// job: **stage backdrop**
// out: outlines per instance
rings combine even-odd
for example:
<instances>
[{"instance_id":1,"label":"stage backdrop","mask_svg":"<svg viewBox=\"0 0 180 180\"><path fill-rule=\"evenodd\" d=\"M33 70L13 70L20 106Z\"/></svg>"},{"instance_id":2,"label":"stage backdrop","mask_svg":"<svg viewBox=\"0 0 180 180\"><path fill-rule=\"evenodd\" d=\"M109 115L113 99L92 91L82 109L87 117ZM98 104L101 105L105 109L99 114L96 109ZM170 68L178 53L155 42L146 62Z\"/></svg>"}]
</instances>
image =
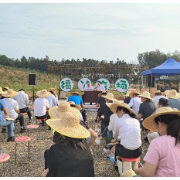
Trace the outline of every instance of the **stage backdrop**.
<instances>
[{"instance_id":1,"label":"stage backdrop","mask_svg":"<svg viewBox=\"0 0 180 180\"><path fill-rule=\"evenodd\" d=\"M86 85L89 81L91 83L91 87L92 85L91 80L87 78L83 78L79 80L78 83L78 87L82 92L86 86Z\"/></svg>"},{"instance_id":2,"label":"stage backdrop","mask_svg":"<svg viewBox=\"0 0 180 180\"><path fill-rule=\"evenodd\" d=\"M109 90L110 86L110 85L109 81L105 78L101 78L96 81L96 85L97 87L97 82L100 81L101 81L101 83L104 87L106 91Z\"/></svg>"}]
</instances>

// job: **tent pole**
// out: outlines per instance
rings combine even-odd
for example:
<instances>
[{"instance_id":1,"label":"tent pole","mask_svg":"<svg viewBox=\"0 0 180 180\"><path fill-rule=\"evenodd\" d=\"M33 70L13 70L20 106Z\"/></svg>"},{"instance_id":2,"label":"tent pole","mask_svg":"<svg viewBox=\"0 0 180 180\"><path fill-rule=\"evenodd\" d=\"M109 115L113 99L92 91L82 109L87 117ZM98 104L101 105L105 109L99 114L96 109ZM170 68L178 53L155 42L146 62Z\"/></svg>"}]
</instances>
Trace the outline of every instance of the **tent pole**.
<instances>
[{"instance_id":1,"label":"tent pole","mask_svg":"<svg viewBox=\"0 0 180 180\"><path fill-rule=\"evenodd\" d=\"M152 72L151 74L151 97L152 95Z\"/></svg>"}]
</instances>

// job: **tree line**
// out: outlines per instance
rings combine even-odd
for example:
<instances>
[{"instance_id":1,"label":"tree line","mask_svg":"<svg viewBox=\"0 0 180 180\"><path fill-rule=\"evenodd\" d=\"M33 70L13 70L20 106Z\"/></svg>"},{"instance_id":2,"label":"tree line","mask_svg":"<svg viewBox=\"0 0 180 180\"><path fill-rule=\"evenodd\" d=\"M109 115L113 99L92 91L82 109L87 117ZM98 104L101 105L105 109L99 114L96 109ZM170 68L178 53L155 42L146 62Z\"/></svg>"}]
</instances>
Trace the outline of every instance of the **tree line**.
<instances>
[{"instance_id":1,"label":"tree line","mask_svg":"<svg viewBox=\"0 0 180 180\"><path fill-rule=\"evenodd\" d=\"M47 72L49 64L54 66L59 64L60 63L65 64L69 64L74 65L72 64L87 66L106 65L127 65L133 62L127 62L124 60L120 60L118 57L115 61L111 60L110 61L104 60L98 61L100 60L82 58L84 59L81 60L72 58L71 60L69 59L64 59L64 58L59 61L60 60L50 60L50 59L46 54L45 58L41 58L41 59L33 57L28 57L28 58L24 56L20 59L9 58L5 55L0 55L0 64L6 66L14 67L19 68L24 68L32 70L37 70L41 72ZM177 51L177 50L172 53L168 52L167 54L163 52L162 53L159 49L155 49L157 50L144 52L142 53L138 53L137 60L138 64L142 66L147 66L151 68L155 67L161 64L170 57L174 58L175 60L180 61L180 51Z\"/></svg>"}]
</instances>

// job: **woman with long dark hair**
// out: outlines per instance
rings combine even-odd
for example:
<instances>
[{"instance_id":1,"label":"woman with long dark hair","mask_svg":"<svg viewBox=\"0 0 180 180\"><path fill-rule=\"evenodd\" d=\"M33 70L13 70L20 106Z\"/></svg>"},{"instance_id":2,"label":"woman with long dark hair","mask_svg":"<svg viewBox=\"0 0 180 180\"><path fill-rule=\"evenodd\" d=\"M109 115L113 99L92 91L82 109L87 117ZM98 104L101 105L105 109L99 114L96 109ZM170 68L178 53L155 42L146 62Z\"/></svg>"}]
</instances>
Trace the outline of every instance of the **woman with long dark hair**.
<instances>
[{"instance_id":1,"label":"woman with long dark hair","mask_svg":"<svg viewBox=\"0 0 180 180\"><path fill-rule=\"evenodd\" d=\"M154 176L159 177L179 177L180 175L180 170L179 172L180 164L180 111L174 111L172 108L168 107L162 107L157 109L155 113L151 116L144 120L143 125L148 129L152 131L158 131L160 135L160 137L158 137L152 141L144 158L145 163L143 167L139 168L138 167L138 162L135 163L135 165L134 169L135 173L141 176L146 177Z\"/></svg>"}]
</instances>

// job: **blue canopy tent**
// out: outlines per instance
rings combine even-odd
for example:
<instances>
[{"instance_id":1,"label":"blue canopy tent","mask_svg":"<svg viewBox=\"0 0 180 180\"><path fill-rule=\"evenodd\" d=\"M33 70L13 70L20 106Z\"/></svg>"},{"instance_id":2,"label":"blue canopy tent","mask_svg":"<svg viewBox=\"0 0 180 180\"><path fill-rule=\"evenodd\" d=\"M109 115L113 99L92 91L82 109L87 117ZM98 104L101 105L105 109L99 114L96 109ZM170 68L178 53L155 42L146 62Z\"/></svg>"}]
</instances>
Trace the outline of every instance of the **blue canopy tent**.
<instances>
[{"instance_id":1,"label":"blue canopy tent","mask_svg":"<svg viewBox=\"0 0 180 180\"><path fill-rule=\"evenodd\" d=\"M142 82L143 80L143 76L151 76L151 81L150 79L151 85L152 88L152 76L160 76L165 75L169 76L180 75L180 62L178 62L172 58L170 58L172 57L168 58L165 62L158 66L154 68L141 72L142 78ZM152 90L151 93L152 95Z\"/></svg>"},{"instance_id":2,"label":"blue canopy tent","mask_svg":"<svg viewBox=\"0 0 180 180\"><path fill-rule=\"evenodd\" d=\"M180 75L180 62L178 62L172 58L170 58L172 57L168 58L165 62L158 66L154 68L141 72L141 75L145 75L149 76L147 75L156 76L169 75L173 76L174 75Z\"/></svg>"}]
</instances>

